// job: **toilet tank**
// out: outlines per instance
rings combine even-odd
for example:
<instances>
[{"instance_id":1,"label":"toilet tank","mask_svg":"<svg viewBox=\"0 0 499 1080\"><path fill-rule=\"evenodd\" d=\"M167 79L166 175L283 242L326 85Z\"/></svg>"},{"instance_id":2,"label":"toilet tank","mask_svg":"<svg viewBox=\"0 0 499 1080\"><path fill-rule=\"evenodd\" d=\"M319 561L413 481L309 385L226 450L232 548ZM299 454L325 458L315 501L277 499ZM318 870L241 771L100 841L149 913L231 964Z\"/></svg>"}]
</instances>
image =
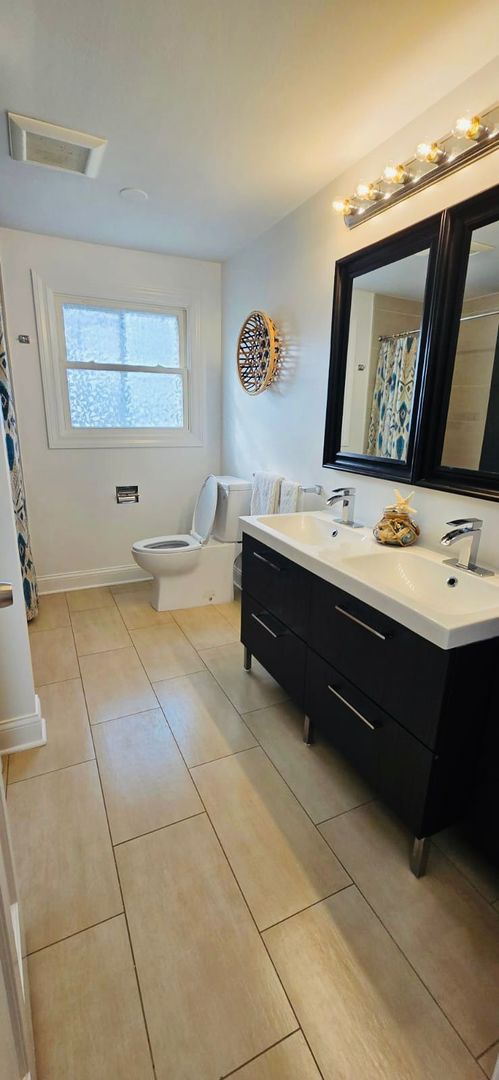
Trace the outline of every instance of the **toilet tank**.
<instances>
[{"instance_id":1,"label":"toilet tank","mask_svg":"<svg viewBox=\"0 0 499 1080\"><path fill-rule=\"evenodd\" d=\"M214 539L224 542L234 542L241 539L241 528L238 517L249 514L252 486L251 482L237 477L224 475L216 477L218 485L218 495L217 506L212 533Z\"/></svg>"}]
</instances>

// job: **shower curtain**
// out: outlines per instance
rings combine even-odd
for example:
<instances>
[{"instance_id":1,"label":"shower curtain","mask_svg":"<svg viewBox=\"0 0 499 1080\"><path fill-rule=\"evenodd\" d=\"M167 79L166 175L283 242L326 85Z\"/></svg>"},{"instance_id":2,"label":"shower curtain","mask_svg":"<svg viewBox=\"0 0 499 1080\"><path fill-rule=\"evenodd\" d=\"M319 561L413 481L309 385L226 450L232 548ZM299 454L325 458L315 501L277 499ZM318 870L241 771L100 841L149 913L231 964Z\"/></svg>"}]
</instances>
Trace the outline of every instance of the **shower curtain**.
<instances>
[{"instance_id":1,"label":"shower curtain","mask_svg":"<svg viewBox=\"0 0 499 1080\"><path fill-rule=\"evenodd\" d=\"M10 471L12 495L25 600L28 620L34 618L38 611L38 598L35 569L32 557L23 477L10 372L6 351L2 310L0 306L0 396L3 418L8 462Z\"/></svg>"},{"instance_id":2,"label":"shower curtain","mask_svg":"<svg viewBox=\"0 0 499 1080\"><path fill-rule=\"evenodd\" d=\"M383 337L380 341L378 360L369 427L367 452L372 455L404 461L407 454L413 398L415 370L418 350L419 332L416 333Z\"/></svg>"}]
</instances>

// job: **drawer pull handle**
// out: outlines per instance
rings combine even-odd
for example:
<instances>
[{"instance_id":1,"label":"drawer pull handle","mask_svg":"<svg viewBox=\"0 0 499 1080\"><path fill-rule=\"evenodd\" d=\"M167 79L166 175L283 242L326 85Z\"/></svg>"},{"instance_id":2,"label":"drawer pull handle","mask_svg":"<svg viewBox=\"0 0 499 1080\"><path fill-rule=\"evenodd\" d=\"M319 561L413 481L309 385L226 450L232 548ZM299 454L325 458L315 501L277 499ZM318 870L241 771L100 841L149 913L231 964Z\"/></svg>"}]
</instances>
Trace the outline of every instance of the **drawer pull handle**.
<instances>
[{"instance_id":1,"label":"drawer pull handle","mask_svg":"<svg viewBox=\"0 0 499 1080\"><path fill-rule=\"evenodd\" d=\"M376 730L376 726L373 724L366 718L332 686L328 684L328 690L335 696L349 709L372 731Z\"/></svg>"},{"instance_id":2,"label":"drawer pull handle","mask_svg":"<svg viewBox=\"0 0 499 1080\"><path fill-rule=\"evenodd\" d=\"M282 568L276 564L266 557L257 552L252 552L254 558L258 559L277 572L281 572Z\"/></svg>"},{"instance_id":3,"label":"drawer pull handle","mask_svg":"<svg viewBox=\"0 0 499 1080\"><path fill-rule=\"evenodd\" d=\"M251 617L273 638L276 639L280 636L269 628L263 620L254 613L251 613Z\"/></svg>"},{"instance_id":4,"label":"drawer pull handle","mask_svg":"<svg viewBox=\"0 0 499 1080\"><path fill-rule=\"evenodd\" d=\"M388 636L375 629L339 605L335 605L335 610L342 615L348 618L355 623L365 629L378 638L384 641L387 641Z\"/></svg>"}]
</instances>

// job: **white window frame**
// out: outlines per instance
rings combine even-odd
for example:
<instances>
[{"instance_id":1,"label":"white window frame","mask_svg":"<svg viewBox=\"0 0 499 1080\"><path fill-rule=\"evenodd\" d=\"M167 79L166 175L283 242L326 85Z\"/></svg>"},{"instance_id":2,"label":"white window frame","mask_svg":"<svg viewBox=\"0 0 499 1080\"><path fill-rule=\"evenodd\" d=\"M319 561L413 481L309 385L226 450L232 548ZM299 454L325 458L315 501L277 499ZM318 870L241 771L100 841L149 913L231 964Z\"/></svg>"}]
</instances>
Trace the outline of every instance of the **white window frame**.
<instances>
[{"instance_id":1,"label":"white window frame","mask_svg":"<svg viewBox=\"0 0 499 1080\"><path fill-rule=\"evenodd\" d=\"M121 447L203 446L202 420L203 374L200 361L200 312L197 298L187 294L138 289L110 297L63 293L50 288L36 272L31 270L49 447L54 449L69 448L83 449ZM122 310L134 310L178 315L179 320L181 351L181 366L174 368L161 368L162 373L173 373L182 377L184 394L184 424L182 428L93 428L73 427L71 423L67 376L67 362L63 315L63 304ZM118 365L82 364L81 368L121 370ZM155 370L159 379L162 375L156 370L127 364L127 370Z\"/></svg>"}]
</instances>

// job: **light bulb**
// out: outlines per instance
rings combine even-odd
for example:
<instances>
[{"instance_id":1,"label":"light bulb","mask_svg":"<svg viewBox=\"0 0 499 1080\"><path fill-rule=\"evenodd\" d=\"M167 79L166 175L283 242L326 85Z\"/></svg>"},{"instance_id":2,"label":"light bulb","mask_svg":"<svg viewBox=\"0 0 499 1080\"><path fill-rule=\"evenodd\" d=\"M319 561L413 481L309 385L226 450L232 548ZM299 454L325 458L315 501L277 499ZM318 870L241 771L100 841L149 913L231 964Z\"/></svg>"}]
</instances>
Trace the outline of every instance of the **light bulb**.
<instances>
[{"instance_id":1,"label":"light bulb","mask_svg":"<svg viewBox=\"0 0 499 1080\"><path fill-rule=\"evenodd\" d=\"M388 163L383 172L384 181L390 184L399 185L405 184L410 178L408 173L403 164Z\"/></svg>"},{"instance_id":2,"label":"light bulb","mask_svg":"<svg viewBox=\"0 0 499 1080\"><path fill-rule=\"evenodd\" d=\"M479 139L484 133L486 129L483 125L479 116L463 115L457 119L453 129L453 135L460 140L464 138L475 141Z\"/></svg>"},{"instance_id":3,"label":"light bulb","mask_svg":"<svg viewBox=\"0 0 499 1080\"><path fill-rule=\"evenodd\" d=\"M375 201L381 197L381 193L373 182L360 181L356 188L356 196L363 201Z\"/></svg>"},{"instance_id":4,"label":"light bulb","mask_svg":"<svg viewBox=\"0 0 499 1080\"><path fill-rule=\"evenodd\" d=\"M341 214L345 216L355 212L355 208L353 207L349 198L343 197L338 197L333 200L332 205L333 209L336 213Z\"/></svg>"},{"instance_id":5,"label":"light bulb","mask_svg":"<svg viewBox=\"0 0 499 1080\"><path fill-rule=\"evenodd\" d=\"M436 142L420 142L416 149L416 156L419 161L431 164L438 164L446 157L445 152L440 148Z\"/></svg>"}]
</instances>

